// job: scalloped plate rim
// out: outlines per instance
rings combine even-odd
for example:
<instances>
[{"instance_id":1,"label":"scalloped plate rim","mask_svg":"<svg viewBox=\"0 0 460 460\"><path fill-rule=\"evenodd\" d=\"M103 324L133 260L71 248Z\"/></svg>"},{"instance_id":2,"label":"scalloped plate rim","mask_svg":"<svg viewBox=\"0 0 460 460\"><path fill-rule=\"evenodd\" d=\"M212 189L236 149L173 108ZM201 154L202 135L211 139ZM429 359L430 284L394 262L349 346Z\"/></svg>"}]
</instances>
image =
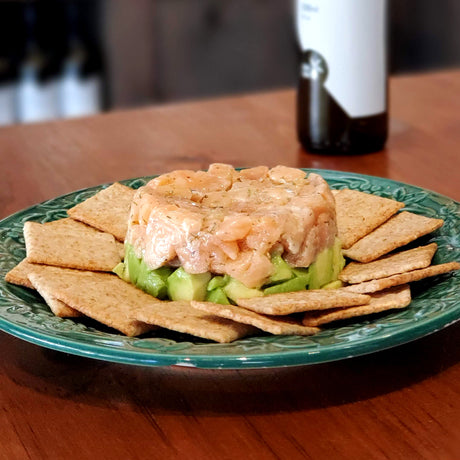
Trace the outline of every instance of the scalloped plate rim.
<instances>
[{"instance_id":1,"label":"scalloped plate rim","mask_svg":"<svg viewBox=\"0 0 460 460\"><path fill-rule=\"evenodd\" d=\"M345 345L338 343L326 346L318 345L310 350L291 348L281 350L277 353L269 352L238 354L219 353L215 354L165 353L144 349L130 349L110 347L96 343L87 343L69 337L60 338L8 320L0 316L0 330L22 339L40 346L85 357L120 363L149 366L159 366L174 365L207 368L231 368L235 369L277 367L307 365L344 359L376 352L404 344L438 331L460 320L460 302L456 297L454 306L439 317L421 319L418 323L406 325L383 337L365 337ZM344 179L365 179L371 182L381 181L388 185L410 188L450 202L460 208L459 203L439 193L410 184L390 179L350 172L312 168L301 168L308 172L314 172L322 175L329 181ZM78 190L41 202L19 211L0 220L0 230L10 221L31 212L38 207L87 192L96 191L111 184L106 183ZM132 183L136 181L145 181L156 176L145 176L136 178L120 180L121 183ZM357 349L357 345L364 345L362 349ZM217 348L220 344L211 344ZM238 342L243 343L245 338ZM137 340L147 340L142 338Z\"/></svg>"}]
</instances>

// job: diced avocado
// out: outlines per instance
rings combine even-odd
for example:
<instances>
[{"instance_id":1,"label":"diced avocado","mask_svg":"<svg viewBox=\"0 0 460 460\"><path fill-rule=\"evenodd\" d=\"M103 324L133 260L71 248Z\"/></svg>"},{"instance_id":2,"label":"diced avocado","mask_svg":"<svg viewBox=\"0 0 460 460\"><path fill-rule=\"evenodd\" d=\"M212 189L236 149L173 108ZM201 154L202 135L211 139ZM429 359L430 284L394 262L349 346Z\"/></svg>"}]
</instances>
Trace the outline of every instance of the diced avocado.
<instances>
[{"instance_id":1,"label":"diced avocado","mask_svg":"<svg viewBox=\"0 0 460 460\"><path fill-rule=\"evenodd\" d=\"M129 282L129 276L127 272L125 264L122 262L120 262L114 267L112 271L123 280Z\"/></svg>"},{"instance_id":2,"label":"diced avocado","mask_svg":"<svg viewBox=\"0 0 460 460\"><path fill-rule=\"evenodd\" d=\"M263 291L264 295L279 293L294 292L294 291L305 290L307 285L308 279L304 277L296 277L278 284L276 284L267 288Z\"/></svg>"},{"instance_id":3,"label":"diced avocado","mask_svg":"<svg viewBox=\"0 0 460 460\"><path fill-rule=\"evenodd\" d=\"M337 280L338 276L343 269L345 265L345 259L342 253L342 244L339 238L336 238L333 248L332 267L333 267L332 280Z\"/></svg>"},{"instance_id":4,"label":"diced avocado","mask_svg":"<svg viewBox=\"0 0 460 460\"><path fill-rule=\"evenodd\" d=\"M280 254L274 254L271 259L272 264L274 267L274 273L270 277L267 284L269 285L278 283L289 280L294 276L291 266L282 258Z\"/></svg>"},{"instance_id":5,"label":"diced avocado","mask_svg":"<svg viewBox=\"0 0 460 460\"><path fill-rule=\"evenodd\" d=\"M211 278L211 273L193 274L189 274L181 267L173 272L167 279L167 287L168 295L171 300L196 300L201 301L205 299L206 295L206 287Z\"/></svg>"},{"instance_id":6,"label":"diced avocado","mask_svg":"<svg viewBox=\"0 0 460 460\"><path fill-rule=\"evenodd\" d=\"M142 260L137 257L133 249L130 245L126 245L125 252L125 262L127 274L131 283L135 284L138 276L141 265Z\"/></svg>"},{"instance_id":7,"label":"diced avocado","mask_svg":"<svg viewBox=\"0 0 460 460\"><path fill-rule=\"evenodd\" d=\"M254 297L263 296L263 292L261 290L253 288L249 288L241 282L234 278L230 278L227 284L222 288L225 293L230 300L235 301L240 298L250 298Z\"/></svg>"},{"instance_id":8,"label":"diced avocado","mask_svg":"<svg viewBox=\"0 0 460 460\"><path fill-rule=\"evenodd\" d=\"M332 265L333 252L332 248L328 248L319 253L319 254L314 262L310 265L309 270L310 276L309 285L309 289L318 289L332 280L332 272L333 274Z\"/></svg>"},{"instance_id":9,"label":"diced avocado","mask_svg":"<svg viewBox=\"0 0 460 460\"><path fill-rule=\"evenodd\" d=\"M338 280L334 280L322 286L322 289L337 289L342 287L343 285L342 281Z\"/></svg>"},{"instance_id":10,"label":"diced avocado","mask_svg":"<svg viewBox=\"0 0 460 460\"><path fill-rule=\"evenodd\" d=\"M211 291L217 288L221 288L227 284L230 278L228 275L223 276L217 275L212 277L207 286L207 291Z\"/></svg>"},{"instance_id":11,"label":"diced avocado","mask_svg":"<svg viewBox=\"0 0 460 460\"><path fill-rule=\"evenodd\" d=\"M293 268L292 270L295 277L305 279L306 284L310 283L309 282L310 276L309 269L300 267L301 268Z\"/></svg>"},{"instance_id":12,"label":"diced avocado","mask_svg":"<svg viewBox=\"0 0 460 460\"><path fill-rule=\"evenodd\" d=\"M229 300L223 289L220 287L218 287L206 293L206 301L226 305L230 304Z\"/></svg>"},{"instance_id":13,"label":"diced avocado","mask_svg":"<svg viewBox=\"0 0 460 460\"><path fill-rule=\"evenodd\" d=\"M149 270L145 263L142 260L141 264L137 279L136 286L151 295L158 298L162 299L166 298L168 293L166 284L167 276L166 274L171 272L171 270L163 270L168 268L166 267L162 267L158 269L154 270ZM162 272L166 273L165 274L166 275L162 276Z\"/></svg>"},{"instance_id":14,"label":"diced avocado","mask_svg":"<svg viewBox=\"0 0 460 460\"><path fill-rule=\"evenodd\" d=\"M338 276L345 264L345 260L342 254L341 244L340 240L336 238L333 246L322 251L314 262L309 267L310 278L309 285L309 289L317 289L321 288L329 283L337 280Z\"/></svg>"},{"instance_id":15,"label":"diced avocado","mask_svg":"<svg viewBox=\"0 0 460 460\"><path fill-rule=\"evenodd\" d=\"M157 275L161 277L164 281L166 284L167 279L172 273L174 270L175 269L169 266L163 266L153 270Z\"/></svg>"},{"instance_id":16,"label":"diced avocado","mask_svg":"<svg viewBox=\"0 0 460 460\"><path fill-rule=\"evenodd\" d=\"M158 298L167 298L167 293L166 280L173 270L169 267L163 267L153 270L149 269L143 260L138 258L130 245L125 245L125 258L123 264L118 264L114 271L123 279L130 282L151 295Z\"/></svg>"}]
</instances>

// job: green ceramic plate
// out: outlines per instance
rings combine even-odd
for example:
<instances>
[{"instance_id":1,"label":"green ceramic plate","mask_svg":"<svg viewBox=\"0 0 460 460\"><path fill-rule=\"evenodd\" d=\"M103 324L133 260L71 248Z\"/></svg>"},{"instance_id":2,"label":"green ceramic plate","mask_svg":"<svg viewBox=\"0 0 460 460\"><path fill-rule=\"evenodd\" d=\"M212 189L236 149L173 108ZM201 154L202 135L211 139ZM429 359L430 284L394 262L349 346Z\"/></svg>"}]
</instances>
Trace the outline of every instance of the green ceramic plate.
<instances>
[{"instance_id":1,"label":"green ceramic plate","mask_svg":"<svg viewBox=\"0 0 460 460\"><path fill-rule=\"evenodd\" d=\"M19 212L0 221L0 329L15 336L39 345L61 351L102 360L148 366L180 365L207 368L252 368L303 365L337 360L374 352L408 342L439 330L460 319L460 307L459 272L412 284L413 301L407 309L336 324L311 337L266 335L248 338L229 344L216 344L179 334L167 333L137 338L128 338L92 322L54 317L40 297L33 291L6 283L3 276L25 256L22 228L26 220L45 222L66 216L66 210L92 195L105 186L99 186L59 197ZM430 191L402 183L376 177L326 170L308 170L318 172L335 188L352 188L394 198L405 203L408 210L428 216L444 218L445 225L423 242L434 241L440 246L433 262L460 260L460 203ZM137 189L150 178L139 178L123 182Z\"/></svg>"}]
</instances>

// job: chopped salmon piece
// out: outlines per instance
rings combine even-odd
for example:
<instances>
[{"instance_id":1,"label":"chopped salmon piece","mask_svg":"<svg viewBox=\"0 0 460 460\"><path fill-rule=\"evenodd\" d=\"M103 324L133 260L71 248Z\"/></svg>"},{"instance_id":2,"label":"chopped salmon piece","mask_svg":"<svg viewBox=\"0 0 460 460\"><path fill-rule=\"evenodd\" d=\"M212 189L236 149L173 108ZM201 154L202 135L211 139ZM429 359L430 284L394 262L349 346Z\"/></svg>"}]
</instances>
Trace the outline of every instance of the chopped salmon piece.
<instances>
[{"instance_id":1,"label":"chopped salmon piece","mask_svg":"<svg viewBox=\"0 0 460 460\"><path fill-rule=\"evenodd\" d=\"M131 208L126 241L133 246L136 253L152 270L164 265L183 266L188 273L202 273L207 271L218 274L227 274L243 282L249 287L259 287L265 283L272 273L271 255L275 252L281 253L286 261L295 267L305 267L311 264L322 250L333 245L337 232L334 198L325 180L314 172L308 175L300 169L278 166L271 169L262 166L238 171L226 164L212 164L207 172L201 171L180 170L158 176L136 192Z\"/></svg>"}]
</instances>

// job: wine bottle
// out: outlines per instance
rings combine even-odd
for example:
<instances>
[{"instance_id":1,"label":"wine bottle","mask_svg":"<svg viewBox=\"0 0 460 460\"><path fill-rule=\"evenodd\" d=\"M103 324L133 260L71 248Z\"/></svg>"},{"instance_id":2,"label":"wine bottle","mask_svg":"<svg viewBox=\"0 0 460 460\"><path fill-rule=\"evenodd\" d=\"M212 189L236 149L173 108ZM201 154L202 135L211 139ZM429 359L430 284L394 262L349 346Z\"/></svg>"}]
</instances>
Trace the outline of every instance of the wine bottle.
<instances>
[{"instance_id":1,"label":"wine bottle","mask_svg":"<svg viewBox=\"0 0 460 460\"><path fill-rule=\"evenodd\" d=\"M46 18L46 9L40 9L45 3L31 1L23 5L23 16L24 38L22 57L19 66L19 72L17 88L17 109L18 121L24 123L51 120L59 117L58 104L58 80L57 80L59 65L57 61L57 54L51 48L54 41L50 34L52 30L47 23L51 18Z\"/></svg>"},{"instance_id":2,"label":"wine bottle","mask_svg":"<svg viewBox=\"0 0 460 460\"><path fill-rule=\"evenodd\" d=\"M387 91L387 7L386 0L297 0L295 13L297 33L301 53L299 83L297 94L297 132L299 141L307 151L321 153L341 153L346 154L363 153L381 150L384 146L387 138L388 122Z\"/></svg>"},{"instance_id":3,"label":"wine bottle","mask_svg":"<svg viewBox=\"0 0 460 460\"><path fill-rule=\"evenodd\" d=\"M18 37L17 34L17 7L16 3L8 2L2 2L0 5L0 125L8 125L16 122L15 105L15 87L17 75L17 62L16 49Z\"/></svg>"},{"instance_id":4,"label":"wine bottle","mask_svg":"<svg viewBox=\"0 0 460 460\"><path fill-rule=\"evenodd\" d=\"M102 111L102 59L96 43L91 41L88 36L83 33L86 29L84 22L83 8L84 2L67 0L66 4L67 12L67 28L66 51L60 79L60 110L63 117L74 117L94 114Z\"/></svg>"}]
</instances>

